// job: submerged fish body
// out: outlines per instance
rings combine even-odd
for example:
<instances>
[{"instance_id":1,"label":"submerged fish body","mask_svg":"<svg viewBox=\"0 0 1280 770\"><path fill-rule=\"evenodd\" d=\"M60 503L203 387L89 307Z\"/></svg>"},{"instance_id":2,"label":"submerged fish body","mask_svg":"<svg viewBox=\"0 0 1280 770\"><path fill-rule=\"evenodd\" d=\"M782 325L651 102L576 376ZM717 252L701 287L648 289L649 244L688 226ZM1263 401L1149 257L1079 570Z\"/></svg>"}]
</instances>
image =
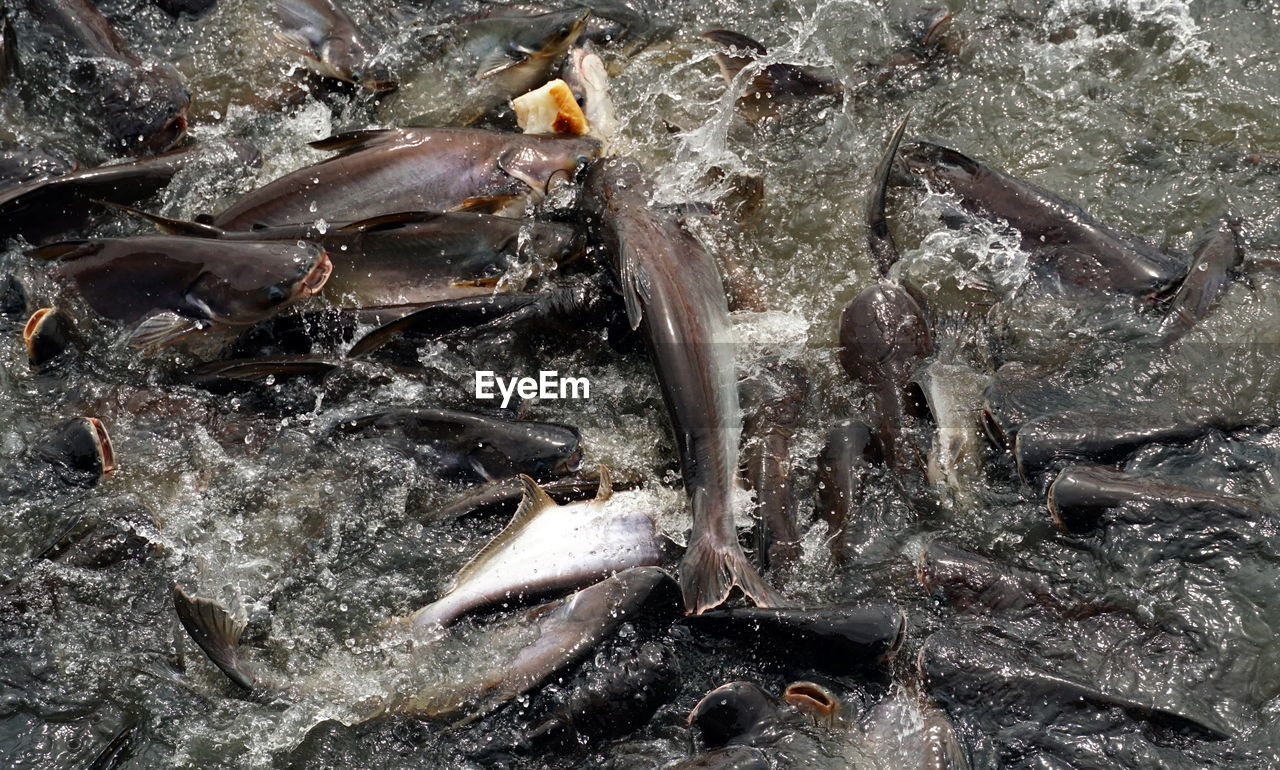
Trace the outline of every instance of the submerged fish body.
<instances>
[{"instance_id":1,"label":"submerged fish body","mask_svg":"<svg viewBox=\"0 0 1280 770\"><path fill-rule=\"evenodd\" d=\"M589 174L586 193L599 217L602 239L621 287L631 328L643 330L676 438L686 491L692 503L693 530L679 573L687 610L697 614L725 602L735 584L758 605L776 604L777 596L747 560L738 542L733 501L741 426L732 328L723 283L715 262L702 245L674 219L650 208L649 184L635 162L615 159L602 162Z\"/></svg>"},{"instance_id":2,"label":"submerged fish body","mask_svg":"<svg viewBox=\"0 0 1280 770\"><path fill-rule=\"evenodd\" d=\"M958 195L966 208L1005 221L1021 234L1023 248L1035 255L1066 284L1086 290L1118 292L1150 297L1164 291L1185 271L1185 265L1137 237L1121 233L1096 220L1071 202L970 158L950 148L919 140L904 147L901 156L909 170Z\"/></svg>"},{"instance_id":3,"label":"submerged fish body","mask_svg":"<svg viewBox=\"0 0 1280 770\"><path fill-rule=\"evenodd\" d=\"M38 256L58 258L57 275L72 285L93 311L106 318L129 323L144 321L132 336L135 346L152 349L166 345L211 324L232 325L255 323L271 316L296 299L316 293L322 288L331 268L326 253L314 245L255 242L226 243L169 236L144 236L56 244L31 252Z\"/></svg>"},{"instance_id":4,"label":"submerged fish body","mask_svg":"<svg viewBox=\"0 0 1280 770\"><path fill-rule=\"evenodd\" d=\"M476 199L517 199L545 193L553 176L570 177L579 165L596 156L600 145L592 139L512 134L476 129L388 129L354 132L312 144L319 149L341 151L333 157L285 175L244 196L212 220L214 227L243 230L262 225L284 225L318 220L349 222L404 211L445 211Z\"/></svg>"},{"instance_id":5,"label":"submerged fish body","mask_svg":"<svg viewBox=\"0 0 1280 770\"><path fill-rule=\"evenodd\" d=\"M1213 225L1202 238L1193 255L1191 266L1168 304L1168 314L1161 327L1165 343L1169 344L1183 337L1201 320L1208 316L1218 303L1234 274L1244 261L1239 219L1224 217Z\"/></svg>"},{"instance_id":6,"label":"submerged fish body","mask_svg":"<svg viewBox=\"0 0 1280 770\"><path fill-rule=\"evenodd\" d=\"M1264 515L1264 509L1259 503L1239 496L1124 472L1110 468L1094 466L1068 466L1061 471L1050 485L1047 494L1048 509L1056 525L1065 531L1078 533L1090 530L1102 523L1109 512L1118 509L1120 518L1134 519L1155 518L1142 515L1140 511L1147 509L1174 517L1188 526L1195 526L1203 522L1205 516L1219 515L1229 519L1255 520Z\"/></svg>"},{"instance_id":7,"label":"submerged fish body","mask_svg":"<svg viewBox=\"0 0 1280 770\"><path fill-rule=\"evenodd\" d=\"M488 480L525 474L539 478L576 469L581 454L577 429L564 425L517 420L464 411L440 409L394 409L343 421L336 430L344 434L358 436L383 436L435 465L443 476Z\"/></svg>"},{"instance_id":8,"label":"submerged fish body","mask_svg":"<svg viewBox=\"0 0 1280 770\"><path fill-rule=\"evenodd\" d=\"M141 155L162 152L177 145L186 136L186 111L191 98L176 71L167 64L145 63L130 49L103 15L87 0L23 0L20 5L39 27L42 48L54 61L69 62L71 79L77 86L72 92L85 94L88 102L80 115L104 135L105 148L115 154Z\"/></svg>"},{"instance_id":9,"label":"submerged fish body","mask_svg":"<svg viewBox=\"0 0 1280 770\"><path fill-rule=\"evenodd\" d=\"M607 473L603 471L600 492L595 500L557 505L528 476L521 476L525 498L508 526L460 570L442 597L411 615L416 634L433 635L468 611L503 601L574 588L627 568L658 565L663 559L662 542L650 515L630 508L624 500L612 498Z\"/></svg>"},{"instance_id":10,"label":"submerged fish body","mask_svg":"<svg viewBox=\"0 0 1280 770\"><path fill-rule=\"evenodd\" d=\"M737 110L752 123L785 114L817 98L840 96L845 92L840 82L813 69L791 64L774 62L763 65L748 83L744 92L736 101ZM743 34L721 29L703 32L702 38L729 48L729 53L717 54L716 61L725 80L732 83L743 69L753 65L756 59L765 57L769 52L766 47Z\"/></svg>"},{"instance_id":11,"label":"submerged fish body","mask_svg":"<svg viewBox=\"0 0 1280 770\"><path fill-rule=\"evenodd\" d=\"M967 757L946 714L921 696L902 691L894 693L878 703L867 717L865 731L868 743L887 766L915 770L968 770L969 765Z\"/></svg>"},{"instance_id":12,"label":"submerged fish body","mask_svg":"<svg viewBox=\"0 0 1280 770\"><path fill-rule=\"evenodd\" d=\"M363 34L348 14L331 0L276 0L275 6L283 28L277 36L281 41L298 50L317 73L340 80L357 84L374 93L385 93L396 89L396 84L386 67L375 59Z\"/></svg>"},{"instance_id":13,"label":"submerged fish body","mask_svg":"<svg viewBox=\"0 0 1280 770\"><path fill-rule=\"evenodd\" d=\"M833 425L828 431L824 447L818 459L818 474L819 486L816 514L827 525L826 537L833 560L839 565L846 561L846 537L848 527L858 521L858 515L863 499L865 482L872 454L873 439L871 429L860 420L843 420Z\"/></svg>"}]
</instances>

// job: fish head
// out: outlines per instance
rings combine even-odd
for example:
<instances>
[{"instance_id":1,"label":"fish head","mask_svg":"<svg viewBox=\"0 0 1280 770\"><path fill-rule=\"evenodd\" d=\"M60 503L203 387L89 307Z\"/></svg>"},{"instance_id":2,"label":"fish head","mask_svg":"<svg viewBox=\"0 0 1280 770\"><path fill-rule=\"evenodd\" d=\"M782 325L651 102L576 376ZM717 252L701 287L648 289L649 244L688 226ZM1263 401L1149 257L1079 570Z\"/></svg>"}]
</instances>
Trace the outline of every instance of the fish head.
<instances>
[{"instance_id":1,"label":"fish head","mask_svg":"<svg viewBox=\"0 0 1280 770\"><path fill-rule=\"evenodd\" d=\"M23 338L27 350L30 364L38 369L45 366L56 359L73 346L75 334L73 323L65 312L52 308L40 308L31 315L24 327Z\"/></svg>"},{"instance_id":2,"label":"fish head","mask_svg":"<svg viewBox=\"0 0 1280 770\"><path fill-rule=\"evenodd\" d=\"M186 291L187 301L210 320L231 324L253 323L270 317L294 301L316 294L323 288L334 268L326 252L314 244L300 242L293 245L266 243L236 245L249 247L223 263L211 261L206 263L206 268Z\"/></svg>"},{"instance_id":3,"label":"fish head","mask_svg":"<svg viewBox=\"0 0 1280 770\"><path fill-rule=\"evenodd\" d=\"M35 454L42 460L50 464L65 482L72 485L87 487L95 485L105 475L112 473L116 467L113 448L108 432L100 420L90 417L76 417L60 423L35 446Z\"/></svg>"},{"instance_id":4,"label":"fish head","mask_svg":"<svg viewBox=\"0 0 1280 770\"><path fill-rule=\"evenodd\" d=\"M313 68L336 79L356 84L374 94L382 94L395 91L399 85L385 64L378 61L358 42L339 35L334 35L326 38L315 50Z\"/></svg>"},{"instance_id":5,"label":"fish head","mask_svg":"<svg viewBox=\"0 0 1280 770\"><path fill-rule=\"evenodd\" d=\"M154 64L128 68L118 63L103 63L95 66L78 69L91 80L90 90L98 95L93 106L98 112L91 117L104 127L106 148L113 153L138 156L162 153L178 145L186 136L190 95L177 72L167 64Z\"/></svg>"},{"instance_id":6,"label":"fish head","mask_svg":"<svg viewBox=\"0 0 1280 770\"><path fill-rule=\"evenodd\" d=\"M585 236L578 228L553 223L531 221L522 227L517 237L516 253L520 259L527 261L546 261L553 262L557 265L563 265L581 256L585 248Z\"/></svg>"},{"instance_id":7,"label":"fish head","mask_svg":"<svg viewBox=\"0 0 1280 770\"><path fill-rule=\"evenodd\" d=\"M917 564L917 577L924 588L932 594L955 606L969 606L978 600L998 579L998 567L987 559L934 540L922 551Z\"/></svg>"},{"instance_id":8,"label":"fish head","mask_svg":"<svg viewBox=\"0 0 1280 770\"><path fill-rule=\"evenodd\" d=\"M516 59L555 59L565 54L585 29L592 12L588 8L571 8L530 17L509 43L509 54Z\"/></svg>"},{"instance_id":9,"label":"fish head","mask_svg":"<svg viewBox=\"0 0 1280 770\"><path fill-rule=\"evenodd\" d=\"M505 426L503 440L485 442L470 453L470 463L479 471L478 475L495 478L523 473L538 479L544 479L571 473L579 467L582 455L579 431L571 426L548 423L528 423L513 421Z\"/></svg>"},{"instance_id":10,"label":"fish head","mask_svg":"<svg viewBox=\"0 0 1280 770\"><path fill-rule=\"evenodd\" d=\"M846 370L856 379L864 380L867 372L886 369L891 363L915 360L926 356L932 351L932 334L922 309L908 292L895 284L883 282L869 287L852 300L842 312L840 323L840 359Z\"/></svg>"},{"instance_id":11,"label":"fish head","mask_svg":"<svg viewBox=\"0 0 1280 770\"><path fill-rule=\"evenodd\" d=\"M559 184L571 182L580 177L589 164L599 156L601 149L599 141L586 137L522 136L520 145L510 147L499 157L498 166L508 176L524 183L537 195L547 194Z\"/></svg>"},{"instance_id":12,"label":"fish head","mask_svg":"<svg viewBox=\"0 0 1280 770\"><path fill-rule=\"evenodd\" d=\"M711 691L697 703L688 718L689 724L698 730L707 748L718 748L738 739L755 734L779 719L779 703L753 682L738 681L729 683Z\"/></svg>"}]
</instances>

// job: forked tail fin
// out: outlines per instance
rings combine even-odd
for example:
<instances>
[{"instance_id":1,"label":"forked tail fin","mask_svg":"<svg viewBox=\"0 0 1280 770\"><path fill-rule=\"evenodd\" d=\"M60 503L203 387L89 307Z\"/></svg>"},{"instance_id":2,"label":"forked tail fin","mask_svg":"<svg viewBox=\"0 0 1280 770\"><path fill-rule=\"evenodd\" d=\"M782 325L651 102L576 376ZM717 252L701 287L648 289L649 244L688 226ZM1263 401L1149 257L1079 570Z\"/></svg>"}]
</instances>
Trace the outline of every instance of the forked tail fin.
<instances>
[{"instance_id":1,"label":"forked tail fin","mask_svg":"<svg viewBox=\"0 0 1280 770\"><path fill-rule=\"evenodd\" d=\"M701 535L694 538L687 549L679 567L679 581L687 614L700 614L725 602L735 585L757 606L766 607L782 605L782 598L767 584L748 560L737 541L722 543L713 535Z\"/></svg>"}]
</instances>

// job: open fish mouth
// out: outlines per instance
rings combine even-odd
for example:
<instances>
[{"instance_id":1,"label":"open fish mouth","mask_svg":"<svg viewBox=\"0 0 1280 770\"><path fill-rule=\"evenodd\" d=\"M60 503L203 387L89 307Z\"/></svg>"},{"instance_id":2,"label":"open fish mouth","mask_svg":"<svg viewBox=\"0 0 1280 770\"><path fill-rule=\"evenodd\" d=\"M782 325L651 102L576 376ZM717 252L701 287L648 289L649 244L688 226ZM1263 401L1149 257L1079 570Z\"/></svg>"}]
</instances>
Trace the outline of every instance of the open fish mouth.
<instances>
[{"instance_id":1,"label":"open fish mouth","mask_svg":"<svg viewBox=\"0 0 1280 770\"><path fill-rule=\"evenodd\" d=\"M41 308L33 313L28 320L24 327L23 334L23 340L29 355L34 355L35 352L33 348L35 338L42 324L53 312L53 308Z\"/></svg>"},{"instance_id":2,"label":"open fish mouth","mask_svg":"<svg viewBox=\"0 0 1280 770\"><path fill-rule=\"evenodd\" d=\"M333 271L333 265L326 252L322 250L313 266L300 282L300 296L312 296L322 290Z\"/></svg>"},{"instance_id":3,"label":"open fish mouth","mask_svg":"<svg viewBox=\"0 0 1280 770\"><path fill-rule=\"evenodd\" d=\"M100 458L103 475L108 475L116 470L113 445L104 424L98 418L88 417L87 419L94 433L97 444L97 450Z\"/></svg>"}]
</instances>

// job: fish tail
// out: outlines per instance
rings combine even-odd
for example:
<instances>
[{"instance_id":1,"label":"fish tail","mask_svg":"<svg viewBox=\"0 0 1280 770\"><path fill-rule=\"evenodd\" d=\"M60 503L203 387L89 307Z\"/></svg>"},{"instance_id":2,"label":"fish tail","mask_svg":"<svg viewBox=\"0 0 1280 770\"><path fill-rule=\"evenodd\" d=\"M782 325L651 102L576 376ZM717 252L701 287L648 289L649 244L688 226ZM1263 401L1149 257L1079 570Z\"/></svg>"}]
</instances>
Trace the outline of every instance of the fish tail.
<instances>
[{"instance_id":1,"label":"fish tail","mask_svg":"<svg viewBox=\"0 0 1280 770\"><path fill-rule=\"evenodd\" d=\"M781 597L767 584L748 560L737 542L723 543L711 535L694 538L686 551L679 568L679 581L687 613L700 614L725 602L735 584L757 606L765 607L781 605Z\"/></svg>"},{"instance_id":2,"label":"fish tail","mask_svg":"<svg viewBox=\"0 0 1280 770\"><path fill-rule=\"evenodd\" d=\"M172 593L174 605L179 619L190 636L209 658L231 681L244 690L252 692L259 688L258 680L241 659L239 653L240 637L245 627L245 622L235 620L223 605L212 600L189 595L180 587L175 585Z\"/></svg>"}]
</instances>

